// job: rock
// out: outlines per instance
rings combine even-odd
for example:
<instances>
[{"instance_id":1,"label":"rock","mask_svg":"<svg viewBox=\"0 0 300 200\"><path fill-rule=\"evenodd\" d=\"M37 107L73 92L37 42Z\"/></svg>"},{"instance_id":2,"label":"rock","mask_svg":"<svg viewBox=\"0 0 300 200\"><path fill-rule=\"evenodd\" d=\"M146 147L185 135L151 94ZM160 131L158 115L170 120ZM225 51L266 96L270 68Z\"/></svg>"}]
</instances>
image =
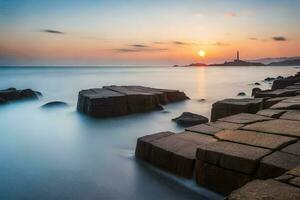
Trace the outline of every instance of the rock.
<instances>
[{"instance_id":1,"label":"rock","mask_svg":"<svg viewBox=\"0 0 300 200\"><path fill-rule=\"evenodd\" d=\"M224 195L228 194L234 190L244 185L248 182L251 181L251 177L248 175L216 166L206 163L202 163L198 161L197 160L196 171L196 182L201 186L209 189Z\"/></svg>"},{"instance_id":2,"label":"rock","mask_svg":"<svg viewBox=\"0 0 300 200\"><path fill-rule=\"evenodd\" d=\"M105 86L102 88L98 88L80 91L79 94L77 106L77 110L82 113L86 114L93 117L112 117L126 115L134 113L144 112L153 110L162 109L161 105L164 105L168 103L185 100L189 98L182 92L176 90L158 89L139 86Z\"/></svg>"},{"instance_id":3,"label":"rock","mask_svg":"<svg viewBox=\"0 0 300 200\"><path fill-rule=\"evenodd\" d=\"M255 96L257 93L263 91L261 89L256 87L257 88L253 88L252 91L251 96Z\"/></svg>"},{"instance_id":4,"label":"rock","mask_svg":"<svg viewBox=\"0 0 300 200\"><path fill-rule=\"evenodd\" d=\"M193 126L186 129L188 131L196 132L198 133L210 135L213 135L218 132L222 130L222 129L215 127L211 126L208 124L202 124L194 126Z\"/></svg>"},{"instance_id":5,"label":"rock","mask_svg":"<svg viewBox=\"0 0 300 200\"><path fill-rule=\"evenodd\" d=\"M8 102L12 101L23 100L38 99L38 92L34 91L30 89L20 90L15 89L17 88L9 88L5 90L0 90L0 97L2 100L2 102Z\"/></svg>"},{"instance_id":6,"label":"rock","mask_svg":"<svg viewBox=\"0 0 300 200\"><path fill-rule=\"evenodd\" d=\"M300 110L290 110L292 111L288 111L283 114L280 118L281 119L296 120L300 121Z\"/></svg>"},{"instance_id":7,"label":"rock","mask_svg":"<svg viewBox=\"0 0 300 200\"><path fill-rule=\"evenodd\" d=\"M268 120L272 120L272 118L267 117L259 115L246 113L242 113L234 115L219 119L218 121L233 123L242 124L248 124L256 122L264 121Z\"/></svg>"},{"instance_id":8,"label":"rock","mask_svg":"<svg viewBox=\"0 0 300 200\"><path fill-rule=\"evenodd\" d=\"M244 126L244 124L240 124L227 122L221 121L217 121L215 122L210 122L209 125L217 128L224 129L228 129L233 130L238 129Z\"/></svg>"},{"instance_id":9,"label":"rock","mask_svg":"<svg viewBox=\"0 0 300 200\"><path fill-rule=\"evenodd\" d=\"M3 104L7 103L7 101L5 99L1 98L0 99L0 105Z\"/></svg>"},{"instance_id":10,"label":"rock","mask_svg":"<svg viewBox=\"0 0 300 200\"><path fill-rule=\"evenodd\" d=\"M217 102L212 105L211 120L214 123L217 119L236 114L241 113L255 113L262 109L263 103L263 99L256 99L247 98L243 99L227 99L220 101Z\"/></svg>"},{"instance_id":11,"label":"rock","mask_svg":"<svg viewBox=\"0 0 300 200\"><path fill-rule=\"evenodd\" d=\"M237 96L246 96L246 93L244 92L239 92Z\"/></svg>"},{"instance_id":12,"label":"rock","mask_svg":"<svg viewBox=\"0 0 300 200\"><path fill-rule=\"evenodd\" d=\"M269 82L270 81L274 81L276 79L272 77L268 77L263 80Z\"/></svg>"},{"instance_id":13,"label":"rock","mask_svg":"<svg viewBox=\"0 0 300 200\"><path fill-rule=\"evenodd\" d=\"M152 142L152 148L150 158L150 163L161 168L178 175L187 178L192 178L193 174L194 174L195 158L197 148L201 145L216 141L217 140L210 136L189 132L185 132L176 134L156 140Z\"/></svg>"},{"instance_id":14,"label":"rock","mask_svg":"<svg viewBox=\"0 0 300 200\"><path fill-rule=\"evenodd\" d=\"M171 120L176 121L176 123L182 126L186 126L185 127L189 126L193 126L199 124L207 123L208 122L208 118L204 117L204 116L188 112L184 112L178 117Z\"/></svg>"},{"instance_id":15,"label":"rock","mask_svg":"<svg viewBox=\"0 0 300 200\"><path fill-rule=\"evenodd\" d=\"M257 98L263 98L268 97L272 98L279 97L285 97L296 96L296 92L299 90L296 89L279 89L275 90L266 90L255 93L254 97Z\"/></svg>"},{"instance_id":16,"label":"rock","mask_svg":"<svg viewBox=\"0 0 300 200\"><path fill-rule=\"evenodd\" d=\"M290 145L282 149L281 151L287 153L293 154L299 156L300 156L300 141L297 142L293 144L290 144Z\"/></svg>"},{"instance_id":17,"label":"rock","mask_svg":"<svg viewBox=\"0 0 300 200\"><path fill-rule=\"evenodd\" d=\"M296 96L294 97L290 97L283 100L272 106L270 107L273 109L295 109L299 110L300 108L300 96Z\"/></svg>"},{"instance_id":18,"label":"rock","mask_svg":"<svg viewBox=\"0 0 300 200\"><path fill-rule=\"evenodd\" d=\"M292 77L290 78L278 79L274 81L272 86L272 90L281 89L282 89L288 86L293 85L293 84L298 82L300 81L300 77Z\"/></svg>"},{"instance_id":19,"label":"rock","mask_svg":"<svg viewBox=\"0 0 300 200\"><path fill-rule=\"evenodd\" d=\"M289 180L289 184L293 185L299 188L300 188L300 177L297 177L293 178Z\"/></svg>"},{"instance_id":20,"label":"rock","mask_svg":"<svg viewBox=\"0 0 300 200\"><path fill-rule=\"evenodd\" d=\"M300 176L300 166L297 166L297 167L287 172L287 174L290 174L294 176Z\"/></svg>"},{"instance_id":21,"label":"rock","mask_svg":"<svg viewBox=\"0 0 300 200\"><path fill-rule=\"evenodd\" d=\"M286 112L288 111L284 110L270 109L269 109L266 109L262 110L255 114L260 115L273 118L279 118L280 116Z\"/></svg>"},{"instance_id":22,"label":"rock","mask_svg":"<svg viewBox=\"0 0 300 200\"><path fill-rule=\"evenodd\" d=\"M254 180L241 188L233 192L229 195L227 199L230 200L296 200L300 199L300 189L289 185L284 183L279 182L274 180L265 180L267 181L259 180Z\"/></svg>"},{"instance_id":23,"label":"rock","mask_svg":"<svg viewBox=\"0 0 300 200\"><path fill-rule=\"evenodd\" d=\"M199 99L196 101L201 102L205 102L207 100L205 99Z\"/></svg>"},{"instance_id":24,"label":"rock","mask_svg":"<svg viewBox=\"0 0 300 200\"><path fill-rule=\"evenodd\" d=\"M245 145L230 142L220 141L209 143L210 144L200 146L197 150L196 158L200 161L214 165L219 165L220 167L236 171L247 174L253 174L258 166L260 159L270 153L272 151L262 148Z\"/></svg>"},{"instance_id":25,"label":"rock","mask_svg":"<svg viewBox=\"0 0 300 200\"><path fill-rule=\"evenodd\" d=\"M49 102L41 106L43 108L53 108L64 107L68 106L68 104L64 102L60 101L51 101L53 102Z\"/></svg>"},{"instance_id":26,"label":"rock","mask_svg":"<svg viewBox=\"0 0 300 200\"><path fill-rule=\"evenodd\" d=\"M260 83L256 82L253 84L258 85L262 85Z\"/></svg>"},{"instance_id":27,"label":"rock","mask_svg":"<svg viewBox=\"0 0 300 200\"><path fill-rule=\"evenodd\" d=\"M252 124L247 125L243 127L242 128L242 129L268 133L290 136L300 138L300 121L295 121L279 119L275 119L277 120L263 121L265 122L259 122Z\"/></svg>"},{"instance_id":28,"label":"rock","mask_svg":"<svg viewBox=\"0 0 300 200\"><path fill-rule=\"evenodd\" d=\"M264 109L269 108L278 103L288 98L289 97L276 97L278 98L274 98L266 99L263 106Z\"/></svg>"},{"instance_id":29,"label":"rock","mask_svg":"<svg viewBox=\"0 0 300 200\"><path fill-rule=\"evenodd\" d=\"M300 156L298 156L283 152L277 151L263 158L260 163L257 173L257 178L262 179L274 178L281 175L286 172L300 165Z\"/></svg>"},{"instance_id":30,"label":"rock","mask_svg":"<svg viewBox=\"0 0 300 200\"><path fill-rule=\"evenodd\" d=\"M232 142L249 145L253 146L266 148L274 150L285 146L296 141L296 138L283 136L269 134L252 131L236 130L224 130L215 134L215 137L221 140Z\"/></svg>"},{"instance_id":31,"label":"rock","mask_svg":"<svg viewBox=\"0 0 300 200\"><path fill-rule=\"evenodd\" d=\"M288 183L289 180L295 177L293 175L285 174L281 176L275 178L274 180L279 181L284 183Z\"/></svg>"}]
</instances>

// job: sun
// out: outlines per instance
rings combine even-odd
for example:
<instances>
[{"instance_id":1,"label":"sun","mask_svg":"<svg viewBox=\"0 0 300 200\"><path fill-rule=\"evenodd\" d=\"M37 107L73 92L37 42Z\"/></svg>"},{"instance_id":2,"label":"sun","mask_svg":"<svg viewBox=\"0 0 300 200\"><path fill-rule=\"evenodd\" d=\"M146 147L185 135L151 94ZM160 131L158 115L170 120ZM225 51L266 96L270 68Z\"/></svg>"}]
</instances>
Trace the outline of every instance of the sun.
<instances>
[{"instance_id":1,"label":"sun","mask_svg":"<svg viewBox=\"0 0 300 200\"><path fill-rule=\"evenodd\" d=\"M200 50L199 52L198 50L198 55L201 57L205 57L206 53L204 50Z\"/></svg>"}]
</instances>

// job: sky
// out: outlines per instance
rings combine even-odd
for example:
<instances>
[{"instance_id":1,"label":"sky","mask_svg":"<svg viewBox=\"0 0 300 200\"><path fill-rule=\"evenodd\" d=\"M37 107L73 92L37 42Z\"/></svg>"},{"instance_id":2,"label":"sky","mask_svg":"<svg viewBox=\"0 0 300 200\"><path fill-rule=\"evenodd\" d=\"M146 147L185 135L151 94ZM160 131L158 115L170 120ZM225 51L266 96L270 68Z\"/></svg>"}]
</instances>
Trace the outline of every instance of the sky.
<instances>
[{"instance_id":1,"label":"sky","mask_svg":"<svg viewBox=\"0 0 300 200\"><path fill-rule=\"evenodd\" d=\"M247 60L267 57L300 56L300 0L172 0L36 0L0 0L0 66L31 66L40 65L51 66L55 65L102 66L139 66L185 64L197 62L216 63L234 59L237 50L239 50L241 59ZM206 57L200 57L198 53L201 50L206 52Z\"/></svg>"}]
</instances>

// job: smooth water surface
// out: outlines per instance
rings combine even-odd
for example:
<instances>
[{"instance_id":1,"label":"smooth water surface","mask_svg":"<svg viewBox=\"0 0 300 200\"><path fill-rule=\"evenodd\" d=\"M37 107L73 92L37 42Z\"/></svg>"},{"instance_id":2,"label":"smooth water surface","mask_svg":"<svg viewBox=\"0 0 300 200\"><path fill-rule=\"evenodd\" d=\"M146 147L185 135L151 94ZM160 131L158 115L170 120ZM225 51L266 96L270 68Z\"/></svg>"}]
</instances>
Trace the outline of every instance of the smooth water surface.
<instances>
[{"instance_id":1,"label":"smooth water surface","mask_svg":"<svg viewBox=\"0 0 300 200\"><path fill-rule=\"evenodd\" d=\"M221 197L199 187L191 180L186 180L161 171L134 158L134 151L137 137L165 130L179 132L183 130L170 120L185 111L195 112L209 117L212 103L223 98L235 97L240 92L245 92L249 95L253 87L257 87L253 83L258 82L262 84L260 88L269 88L271 84L262 82L263 78L281 75L285 76L294 74L297 70L290 67L221 67L199 68L140 68L136 67L128 68L39 68L0 68L0 88L15 87L19 89L30 88L43 92L43 98L38 101L15 103L0 108L0 199L97 199L123 199L127 200L140 199L146 200L161 199L173 200L186 199L217 199ZM76 111L76 104L78 92L82 89L101 87L105 85L141 85L162 88L178 89L184 91L192 99L184 102L170 104L164 107L168 112L157 111L109 119L93 119L80 115ZM68 102L69 107L50 110L44 110L39 107L47 101L58 100ZM207 101L198 101L205 98Z\"/></svg>"}]
</instances>

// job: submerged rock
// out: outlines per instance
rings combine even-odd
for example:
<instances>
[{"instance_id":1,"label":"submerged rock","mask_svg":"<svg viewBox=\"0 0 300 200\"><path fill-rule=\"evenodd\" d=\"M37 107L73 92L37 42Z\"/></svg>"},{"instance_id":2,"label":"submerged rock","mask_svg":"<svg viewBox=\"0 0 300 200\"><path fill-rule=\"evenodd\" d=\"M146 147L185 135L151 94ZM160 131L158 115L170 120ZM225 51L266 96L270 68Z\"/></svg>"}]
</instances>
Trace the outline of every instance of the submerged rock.
<instances>
[{"instance_id":1,"label":"submerged rock","mask_svg":"<svg viewBox=\"0 0 300 200\"><path fill-rule=\"evenodd\" d=\"M258 85L262 85L260 83L256 82L253 84Z\"/></svg>"},{"instance_id":2,"label":"submerged rock","mask_svg":"<svg viewBox=\"0 0 300 200\"><path fill-rule=\"evenodd\" d=\"M163 109L161 105L164 105L168 103L189 99L185 94L185 93L177 90L159 89L140 86L105 86L102 88L96 88L87 90L83 90L79 92L77 107L78 111L93 117L112 117L125 115L155 110L161 110Z\"/></svg>"},{"instance_id":3,"label":"submerged rock","mask_svg":"<svg viewBox=\"0 0 300 200\"><path fill-rule=\"evenodd\" d=\"M246 93L244 92L240 92L240 94L239 92L237 96L246 96Z\"/></svg>"},{"instance_id":4,"label":"submerged rock","mask_svg":"<svg viewBox=\"0 0 300 200\"><path fill-rule=\"evenodd\" d=\"M208 118L204 117L204 116L188 112L184 112L178 117L171 120L176 121L176 123L182 126L188 127L186 126L191 126L199 124L207 123L208 122Z\"/></svg>"},{"instance_id":5,"label":"submerged rock","mask_svg":"<svg viewBox=\"0 0 300 200\"><path fill-rule=\"evenodd\" d=\"M263 91L261 89L256 87L257 88L253 88L252 91L252 92L251 96L255 96L257 93Z\"/></svg>"},{"instance_id":6,"label":"submerged rock","mask_svg":"<svg viewBox=\"0 0 300 200\"><path fill-rule=\"evenodd\" d=\"M38 99L39 94L41 94L40 92L34 91L30 89L18 90L15 88L7 88L9 89L1 90L0 89L0 94L1 102L7 102L21 100L31 100Z\"/></svg>"},{"instance_id":7,"label":"submerged rock","mask_svg":"<svg viewBox=\"0 0 300 200\"><path fill-rule=\"evenodd\" d=\"M68 104L64 102L60 101L51 101L53 102L49 102L41 106L41 108L53 108L64 107L68 106Z\"/></svg>"}]
</instances>

